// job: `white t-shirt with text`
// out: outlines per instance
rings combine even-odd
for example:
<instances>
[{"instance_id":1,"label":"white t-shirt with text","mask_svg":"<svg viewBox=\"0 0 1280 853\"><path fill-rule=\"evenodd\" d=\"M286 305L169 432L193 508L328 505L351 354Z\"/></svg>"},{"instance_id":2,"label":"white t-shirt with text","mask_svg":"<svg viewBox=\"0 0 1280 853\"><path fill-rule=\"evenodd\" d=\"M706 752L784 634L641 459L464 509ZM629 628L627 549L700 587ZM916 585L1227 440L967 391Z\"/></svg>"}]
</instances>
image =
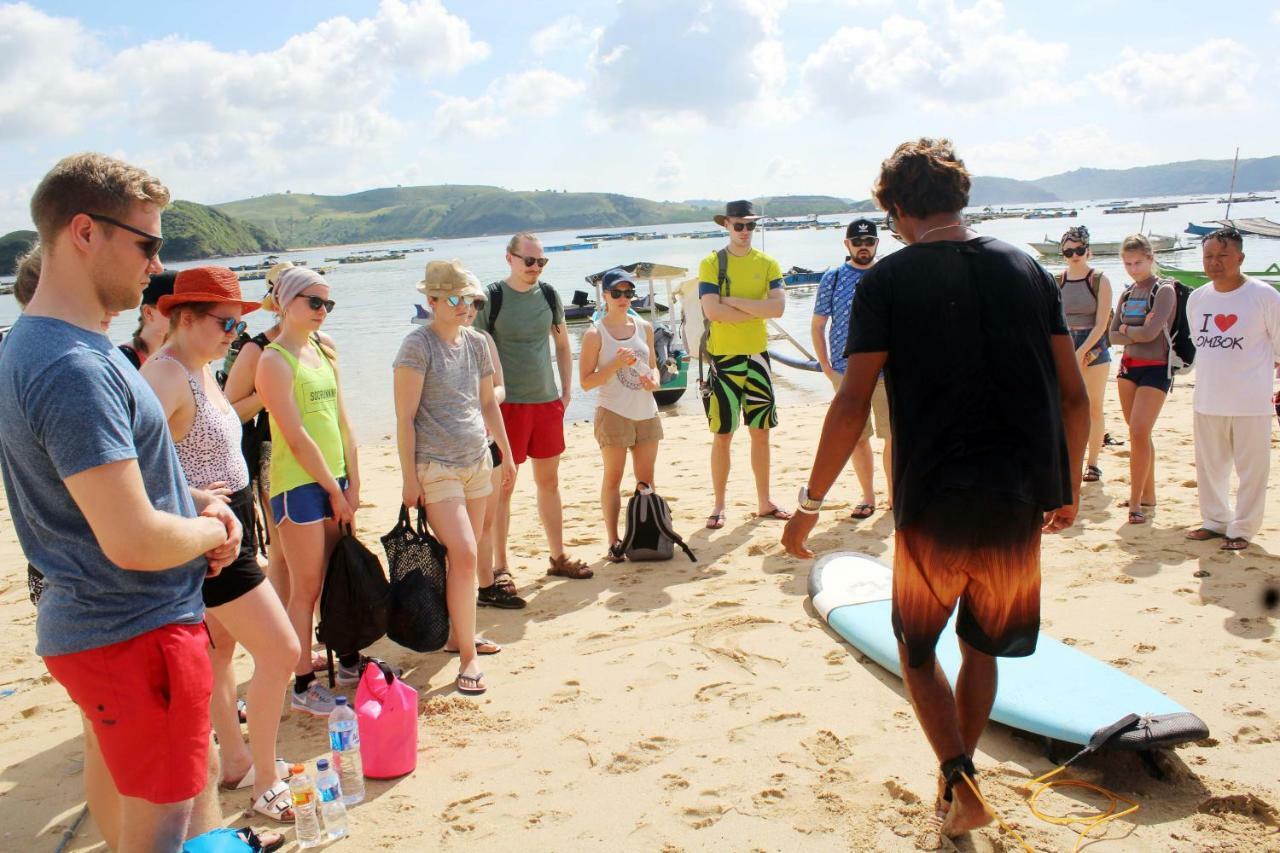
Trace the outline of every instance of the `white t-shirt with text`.
<instances>
[{"instance_id":1,"label":"white t-shirt with text","mask_svg":"<svg viewBox=\"0 0 1280 853\"><path fill-rule=\"evenodd\" d=\"M1247 278L1242 286L1227 293L1217 291L1211 282L1201 286L1190 295L1187 307L1188 323L1196 348L1193 410L1200 414L1219 416L1242 416L1271 415L1274 411L1272 393L1275 363L1280 357L1280 292L1270 285L1253 278Z\"/></svg>"}]
</instances>

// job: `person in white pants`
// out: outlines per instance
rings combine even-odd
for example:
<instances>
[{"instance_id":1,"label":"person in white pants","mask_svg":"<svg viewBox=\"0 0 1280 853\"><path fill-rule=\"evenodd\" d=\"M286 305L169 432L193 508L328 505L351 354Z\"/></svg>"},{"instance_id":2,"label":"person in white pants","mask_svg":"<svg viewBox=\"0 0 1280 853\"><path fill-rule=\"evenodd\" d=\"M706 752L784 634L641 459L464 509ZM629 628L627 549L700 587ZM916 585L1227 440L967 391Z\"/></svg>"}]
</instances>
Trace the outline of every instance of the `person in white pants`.
<instances>
[{"instance_id":1,"label":"person in white pants","mask_svg":"<svg viewBox=\"0 0 1280 853\"><path fill-rule=\"evenodd\" d=\"M1193 398L1195 455L1202 525L1186 534L1188 539L1199 541L1222 538L1221 550L1243 551L1262 526L1269 468L1274 365L1280 357L1280 292L1264 282L1242 275L1243 239L1238 229L1222 228L1203 238L1203 267L1211 282L1191 293L1187 308L1188 323L1196 346L1196 380ZM1233 466L1239 482L1234 509L1229 504L1229 482Z\"/></svg>"}]
</instances>

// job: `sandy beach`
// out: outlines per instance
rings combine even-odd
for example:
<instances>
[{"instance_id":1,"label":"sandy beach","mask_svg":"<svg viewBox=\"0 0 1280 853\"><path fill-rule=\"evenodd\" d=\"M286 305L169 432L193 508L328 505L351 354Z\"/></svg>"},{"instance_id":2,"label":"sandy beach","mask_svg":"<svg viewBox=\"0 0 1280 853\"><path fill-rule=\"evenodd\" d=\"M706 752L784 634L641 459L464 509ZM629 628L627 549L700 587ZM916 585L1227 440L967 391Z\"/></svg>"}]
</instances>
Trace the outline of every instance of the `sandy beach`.
<instances>
[{"instance_id":1,"label":"sandy beach","mask_svg":"<svg viewBox=\"0 0 1280 853\"><path fill-rule=\"evenodd\" d=\"M924 843L936 763L911 714L899 681L854 651L817 618L805 595L809 563L782 555L779 523L755 521L744 435L738 443L726 527L712 533L701 528L709 504L708 437L702 419L682 412L667 419L658 483L699 562L604 565L598 509L597 449L588 423L572 424L562 472L567 542L598 571L589 582L545 578L545 550L527 470L518 488L513 569L530 606L524 611L479 610L479 628L506 649L483 661L491 690L476 701L453 690L456 659L443 653L415 654L384 640L372 652L406 669L405 680L421 691L419 764L414 774L394 782L369 782L367 799L349 817L353 836L339 850L911 850ZM1159 509L1146 527L1128 526L1116 502L1127 494L1127 445L1103 449L1104 482L1085 486L1080 525L1044 542L1043 630L1171 694L1207 722L1212 738L1159 755L1166 779L1156 780L1131 753L1093 756L1069 772L1141 802L1141 811L1110 826L1098 851L1280 850L1280 684L1276 618L1262 609L1263 584L1280 582L1280 465L1273 470L1267 525L1250 549L1237 556L1182 537L1197 520L1189 383L1179 384L1157 427ZM27 598L23 560L5 504L0 504L0 658L7 664L0 682L0 849L53 851L82 806L80 721L72 705L33 652L35 613ZM1026 808L1021 785L1052 768L1036 739L996 725L983 738L976 760L988 799L1036 850L1071 850L1076 833L1038 820ZM891 559L893 525L883 506L866 522L848 520L853 477L845 473L811 543L818 552L848 548ZM825 406L784 409L774 443L775 496L789 507L808 468ZM360 538L382 557L378 538L394 524L400 479L391 446L363 448L364 506L357 518ZM322 719L288 715L281 727L280 753L292 760L314 761L327 747ZM1013 840L991 826L961 841L961 850L1016 850ZM1099 801L1070 790L1046 795L1041 804L1058 815ZM66 850L104 850L92 822L86 822ZM225 820L240 823L248 794L223 794ZM1126 438L1113 387L1109 391L1109 430Z\"/></svg>"}]
</instances>

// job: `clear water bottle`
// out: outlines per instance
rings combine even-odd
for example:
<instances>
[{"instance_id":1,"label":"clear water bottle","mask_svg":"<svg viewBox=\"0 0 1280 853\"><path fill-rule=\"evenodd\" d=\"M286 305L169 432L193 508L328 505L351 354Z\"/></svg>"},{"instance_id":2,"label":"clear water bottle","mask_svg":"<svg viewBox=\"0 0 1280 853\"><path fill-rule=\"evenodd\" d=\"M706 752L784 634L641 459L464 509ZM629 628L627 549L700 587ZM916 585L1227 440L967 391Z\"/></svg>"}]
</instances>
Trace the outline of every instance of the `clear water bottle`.
<instances>
[{"instance_id":1,"label":"clear water bottle","mask_svg":"<svg viewBox=\"0 0 1280 853\"><path fill-rule=\"evenodd\" d=\"M318 846L323 841L316 804L317 795L316 790L301 764L294 764L291 768L291 776L289 782L295 819L296 839L300 848L307 848Z\"/></svg>"},{"instance_id":2,"label":"clear water bottle","mask_svg":"<svg viewBox=\"0 0 1280 853\"><path fill-rule=\"evenodd\" d=\"M325 759L318 759L317 764L318 775L316 783L325 832L330 840L335 840L346 835L348 831L346 807L342 800L342 792L339 778L335 770L331 768L329 761Z\"/></svg>"},{"instance_id":3,"label":"clear water bottle","mask_svg":"<svg viewBox=\"0 0 1280 853\"><path fill-rule=\"evenodd\" d=\"M356 804L363 800L365 793L360 751L360 742L357 718L353 709L348 706L346 697L338 695L335 699L335 707L329 717L328 727L333 764L340 779L343 803L348 806Z\"/></svg>"}]
</instances>

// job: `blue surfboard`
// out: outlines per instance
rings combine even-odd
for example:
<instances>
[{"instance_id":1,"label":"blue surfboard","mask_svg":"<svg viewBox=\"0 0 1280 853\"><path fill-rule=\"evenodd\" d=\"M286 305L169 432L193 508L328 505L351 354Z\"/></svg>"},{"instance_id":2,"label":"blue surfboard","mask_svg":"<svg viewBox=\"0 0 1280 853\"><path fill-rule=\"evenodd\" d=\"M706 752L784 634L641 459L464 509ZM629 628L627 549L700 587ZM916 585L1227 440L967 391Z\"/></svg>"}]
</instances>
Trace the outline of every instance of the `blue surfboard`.
<instances>
[{"instance_id":1,"label":"blue surfboard","mask_svg":"<svg viewBox=\"0 0 1280 853\"><path fill-rule=\"evenodd\" d=\"M1140 750L1204 739L1209 733L1206 725L1195 715L1169 697L1126 674L1042 633L1033 656L1000 659L998 688L991 719L1011 727L1064 742L1084 745L1131 714L1140 718L1106 741L1106 747ZM891 569L872 557L852 552L835 552L818 559L809 576L809 591L814 607L833 630L876 663L901 677L901 667L891 621ZM961 661L953 617L938 642L937 657L953 684Z\"/></svg>"}]
</instances>

